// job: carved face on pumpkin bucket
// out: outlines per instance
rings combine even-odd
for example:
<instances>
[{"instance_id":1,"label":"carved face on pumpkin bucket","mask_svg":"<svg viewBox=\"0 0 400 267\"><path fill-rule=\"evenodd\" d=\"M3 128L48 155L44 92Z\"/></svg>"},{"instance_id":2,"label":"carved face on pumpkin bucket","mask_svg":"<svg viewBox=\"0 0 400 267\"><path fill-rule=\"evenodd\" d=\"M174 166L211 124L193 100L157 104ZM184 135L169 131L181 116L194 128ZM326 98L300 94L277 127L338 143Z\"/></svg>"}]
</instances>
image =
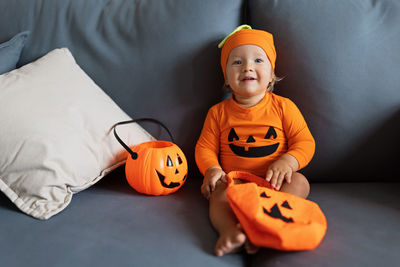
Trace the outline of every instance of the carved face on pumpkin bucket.
<instances>
[{"instance_id":1,"label":"carved face on pumpkin bucket","mask_svg":"<svg viewBox=\"0 0 400 267\"><path fill-rule=\"evenodd\" d=\"M183 161L181 157L177 152L174 162L171 158L170 155L167 155L167 159L165 161L166 166L164 169L164 176L159 170L155 169L156 172L160 182L163 187L172 189L173 188L179 187L186 179L187 175L187 167L186 169L186 173L180 174L179 169L183 172L182 168L180 168L183 162ZM166 176L167 177L168 177L170 181L168 184L166 180Z\"/></svg>"},{"instance_id":2,"label":"carved face on pumpkin bucket","mask_svg":"<svg viewBox=\"0 0 400 267\"><path fill-rule=\"evenodd\" d=\"M171 142L163 141L149 141L136 146L131 150L135 153L136 157L128 157L126 165L126 176L129 183L134 189L141 193L152 195L164 195L172 193L178 190L184 183L187 177L188 168L186 159L183 153L179 147Z\"/></svg>"},{"instance_id":3,"label":"carved face on pumpkin bucket","mask_svg":"<svg viewBox=\"0 0 400 267\"><path fill-rule=\"evenodd\" d=\"M245 146L234 143L240 139L234 128L231 128L228 137L229 146L233 153L237 155L242 157L253 158L265 157L272 154L277 150L279 146L279 142L271 145L259 146ZM270 126L263 139L277 139L277 134L274 127ZM252 134L247 133L246 140L246 144L257 143L256 139L254 138Z\"/></svg>"}]
</instances>

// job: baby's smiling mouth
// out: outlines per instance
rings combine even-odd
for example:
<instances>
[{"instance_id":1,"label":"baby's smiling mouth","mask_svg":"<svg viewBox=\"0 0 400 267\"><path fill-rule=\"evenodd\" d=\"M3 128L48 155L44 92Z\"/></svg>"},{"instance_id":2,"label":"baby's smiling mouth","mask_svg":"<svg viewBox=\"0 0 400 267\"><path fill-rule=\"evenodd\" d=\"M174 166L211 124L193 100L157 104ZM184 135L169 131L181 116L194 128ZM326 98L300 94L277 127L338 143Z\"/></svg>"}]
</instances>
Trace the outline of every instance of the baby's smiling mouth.
<instances>
[{"instance_id":1,"label":"baby's smiling mouth","mask_svg":"<svg viewBox=\"0 0 400 267\"><path fill-rule=\"evenodd\" d=\"M248 76L244 77L241 81L251 81L256 80L256 78Z\"/></svg>"}]
</instances>

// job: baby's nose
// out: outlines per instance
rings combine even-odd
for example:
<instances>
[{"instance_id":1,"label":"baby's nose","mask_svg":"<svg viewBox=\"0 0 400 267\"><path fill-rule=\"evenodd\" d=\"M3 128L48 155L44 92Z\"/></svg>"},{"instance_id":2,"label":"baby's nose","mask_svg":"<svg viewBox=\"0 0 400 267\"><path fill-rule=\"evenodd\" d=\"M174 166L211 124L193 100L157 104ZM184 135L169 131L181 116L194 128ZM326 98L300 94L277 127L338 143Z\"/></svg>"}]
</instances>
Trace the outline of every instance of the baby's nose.
<instances>
[{"instance_id":1,"label":"baby's nose","mask_svg":"<svg viewBox=\"0 0 400 267\"><path fill-rule=\"evenodd\" d=\"M243 72L253 71L254 69L254 67L252 63L248 62L247 61L244 65L243 63Z\"/></svg>"}]
</instances>

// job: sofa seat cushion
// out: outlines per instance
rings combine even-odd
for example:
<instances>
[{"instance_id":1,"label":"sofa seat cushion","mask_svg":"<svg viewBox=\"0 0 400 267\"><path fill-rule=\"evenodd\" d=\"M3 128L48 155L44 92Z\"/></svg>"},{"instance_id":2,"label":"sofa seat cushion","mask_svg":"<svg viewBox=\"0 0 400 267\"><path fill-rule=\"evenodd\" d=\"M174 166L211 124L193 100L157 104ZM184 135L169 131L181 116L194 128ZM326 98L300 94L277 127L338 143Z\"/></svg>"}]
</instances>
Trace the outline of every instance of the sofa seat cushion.
<instances>
[{"instance_id":1,"label":"sofa seat cushion","mask_svg":"<svg viewBox=\"0 0 400 267\"><path fill-rule=\"evenodd\" d=\"M34 220L18 211L5 196L0 195L0 229L4 229L1 235L2 245L2 266L23 266L28 262L33 266L45 266L50 264L54 266L146 266L150 267L171 266L183 267L190 266L196 267L213 266L245 266L245 259L242 254L228 255L221 258L214 256L213 251L217 236L208 219L208 202L200 193L200 177L196 177L186 182L180 190L173 194L165 196L149 196L140 194L130 187L125 178L124 168L120 167L86 190L76 195L70 205L62 212L47 221Z\"/></svg>"},{"instance_id":2,"label":"sofa seat cushion","mask_svg":"<svg viewBox=\"0 0 400 267\"><path fill-rule=\"evenodd\" d=\"M34 266L46 265L51 262L58 266L110 266L118 262L123 266L290 266L353 266L355 262L363 266L395 266L398 261L398 255L400 235L398 229L400 218L400 197L398 193L399 183L312 183L310 199L318 203L325 214L328 222L328 230L320 245L315 250L298 252L282 252L263 248L257 255L246 257L241 254L227 255L221 258L214 256L213 251L217 236L208 219L208 203L199 192L201 178L190 180L177 192L169 196L152 197L139 194L130 188L124 177L124 169L120 167L90 188L75 196L75 200L61 213L47 221L33 220L19 212L4 195L0 195L0 228L8 230L2 232L2 242L8 246L2 246L2 263L6 266L20 266L29 261Z\"/></svg>"}]
</instances>

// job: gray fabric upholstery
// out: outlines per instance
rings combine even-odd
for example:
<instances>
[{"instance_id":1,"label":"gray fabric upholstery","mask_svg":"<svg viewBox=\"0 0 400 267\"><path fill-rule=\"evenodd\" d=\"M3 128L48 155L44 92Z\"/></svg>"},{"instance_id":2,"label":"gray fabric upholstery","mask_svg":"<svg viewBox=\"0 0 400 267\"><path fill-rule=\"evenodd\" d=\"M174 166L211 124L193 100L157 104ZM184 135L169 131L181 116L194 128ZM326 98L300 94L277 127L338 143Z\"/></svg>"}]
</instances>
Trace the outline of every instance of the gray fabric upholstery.
<instances>
[{"instance_id":1,"label":"gray fabric upholstery","mask_svg":"<svg viewBox=\"0 0 400 267\"><path fill-rule=\"evenodd\" d=\"M399 45L400 41L400 3L396 0L384 0L374 1L370 0L338 1L334 0L320 1L316 0L304 1L278 0L250 0L248 10L249 23L254 27L269 31L274 35L277 52L276 74L285 78L277 86L276 93L289 97L298 105L304 116L316 141L316 154L305 173L311 181L397 181L398 177L396 160L398 156L400 128L400 79L399 71L400 61Z\"/></svg>"},{"instance_id":2,"label":"gray fabric upholstery","mask_svg":"<svg viewBox=\"0 0 400 267\"><path fill-rule=\"evenodd\" d=\"M183 266L355 266L394 266L398 264L400 207L399 183L320 183L312 184L310 199L317 202L325 213L328 223L328 232L318 248L312 251L296 252L285 252L263 249L256 255L249 257L238 254L217 258L212 253L217 236L212 229L208 219L207 201L202 198L198 190L199 182L192 182L173 195L161 197L150 197L141 195L131 190L123 177L123 170L121 168L94 186L74 196L74 200L66 210L48 221L38 221L22 214L1 194L0 199L1 257L3 266L23 266L28 262L33 266L41 266L49 264L53 266Z\"/></svg>"},{"instance_id":3,"label":"gray fabric upholstery","mask_svg":"<svg viewBox=\"0 0 400 267\"><path fill-rule=\"evenodd\" d=\"M76 195L66 210L47 221L36 220L23 214L13 206L4 195L0 195L1 265L10 267L19 266L77 266L146 266L150 267L171 266L199 266L244 266L244 258L240 253L221 258L215 257L212 252L217 237L208 220L208 203L201 195L199 189L199 181L186 184L176 193L168 196L154 197L141 195L130 188L124 177L124 169L120 168L94 186Z\"/></svg>"},{"instance_id":4,"label":"gray fabric upholstery","mask_svg":"<svg viewBox=\"0 0 400 267\"><path fill-rule=\"evenodd\" d=\"M7 266L214 266L398 266L400 206L399 189L397 165L400 125L399 55L400 7L397 0L355 0L351 1L229 0L96 0L92 1L72 0L0 0L0 40L6 40L24 29L32 32L23 51L19 67L58 47L68 47L83 70L132 117L152 117L160 120L168 126L188 158L190 173L184 186L175 194L159 197L141 196L127 185L122 166L95 185L76 195L66 210L47 221L38 221L21 213L4 195L0 193L0 265ZM312 181L310 198L319 204L328 219L328 231L320 246L313 251L291 253L263 249L256 255L233 254L219 258L212 255L217 236L208 219L208 203L200 194L201 179L193 160L193 150L208 108L222 97L223 78L219 65L219 52L215 45L241 23L248 23L257 28L268 30L274 34L277 50L277 74L286 78L277 85L276 93L291 98L301 109L317 142L316 156L303 173ZM168 138L161 129L143 124L155 137Z\"/></svg>"}]
</instances>

